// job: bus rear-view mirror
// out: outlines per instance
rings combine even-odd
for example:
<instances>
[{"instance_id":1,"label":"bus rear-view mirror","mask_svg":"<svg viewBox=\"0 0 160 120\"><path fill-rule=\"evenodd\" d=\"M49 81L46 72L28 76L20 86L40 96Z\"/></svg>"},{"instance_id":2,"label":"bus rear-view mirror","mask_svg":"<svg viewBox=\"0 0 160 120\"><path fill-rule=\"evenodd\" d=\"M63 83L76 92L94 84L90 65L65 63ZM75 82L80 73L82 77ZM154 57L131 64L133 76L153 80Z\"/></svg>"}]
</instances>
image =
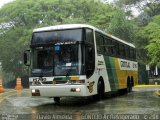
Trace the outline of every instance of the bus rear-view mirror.
<instances>
[{"instance_id":1,"label":"bus rear-view mirror","mask_svg":"<svg viewBox=\"0 0 160 120\"><path fill-rule=\"evenodd\" d=\"M24 61L24 63L26 66L30 66L30 50L26 50L24 53L23 57Z\"/></svg>"}]
</instances>

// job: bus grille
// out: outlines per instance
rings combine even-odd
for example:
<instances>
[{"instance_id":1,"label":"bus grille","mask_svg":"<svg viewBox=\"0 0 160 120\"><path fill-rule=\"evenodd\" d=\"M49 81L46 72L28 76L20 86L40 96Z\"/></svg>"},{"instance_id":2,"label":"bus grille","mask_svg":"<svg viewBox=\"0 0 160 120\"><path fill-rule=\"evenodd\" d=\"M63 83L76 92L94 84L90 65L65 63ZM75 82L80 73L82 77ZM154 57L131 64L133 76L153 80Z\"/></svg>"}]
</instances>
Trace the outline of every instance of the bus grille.
<instances>
[{"instance_id":1,"label":"bus grille","mask_svg":"<svg viewBox=\"0 0 160 120\"><path fill-rule=\"evenodd\" d=\"M56 79L55 84L64 84L68 82L65 80L57 80ZM41 82L44 84L53 84L53 81L45 81Z\"/></svg>"},{"instance_id":2,"label":"bus grille","mask_svg":"<svg viewBox=\"0 0 160 120\"><path fill-rule=\"evenodd\" d=\"M64 84L68 81L65 80L56 80L56 84Z\"/></svg>"},{"instance_id":3,"label":"bus grille","mask_svg":"<svg viewBox=\"0 0 160 120\"><path fill-rule=\"evenodd\" d=\"M53 82L51 81L44 81L41 83L46 84L53 84Z\"/></svg>"}]
</instances>

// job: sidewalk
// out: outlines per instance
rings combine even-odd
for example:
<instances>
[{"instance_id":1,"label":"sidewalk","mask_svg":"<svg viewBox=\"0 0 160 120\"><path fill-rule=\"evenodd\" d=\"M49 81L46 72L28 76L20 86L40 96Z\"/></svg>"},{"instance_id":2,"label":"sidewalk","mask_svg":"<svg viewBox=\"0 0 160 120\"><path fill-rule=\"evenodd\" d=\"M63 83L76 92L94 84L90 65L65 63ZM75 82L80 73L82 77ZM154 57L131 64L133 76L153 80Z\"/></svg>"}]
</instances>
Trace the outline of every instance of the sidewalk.
<instances>
[{"instance_id":1,"label":"sidewalk","mask_svg":"<svg viewBox=\"0 0 160 120\"><path fill-rule=\"evenodd\" d=\"M160 87L160 85L137 85L133 87L135 88L139 88L150 87Z\"/></svg>"},{"instance_id":2,"label":"sidewalk","mask_svg":"<svg viewBox=\"0 0 160 120\"><path fill-rule=\"evenodd\" d=\"M133 87L133 91L155 91L160 90L160 85L137 85Z\"/></svg>"}]
</instances>

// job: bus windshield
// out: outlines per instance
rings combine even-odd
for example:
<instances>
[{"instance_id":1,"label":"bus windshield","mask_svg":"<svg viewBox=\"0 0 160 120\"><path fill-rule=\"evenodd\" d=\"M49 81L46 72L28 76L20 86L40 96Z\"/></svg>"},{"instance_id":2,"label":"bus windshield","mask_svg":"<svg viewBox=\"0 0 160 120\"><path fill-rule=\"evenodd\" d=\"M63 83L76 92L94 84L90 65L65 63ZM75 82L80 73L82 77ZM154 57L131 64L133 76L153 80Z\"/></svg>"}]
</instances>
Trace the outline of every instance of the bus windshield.
<instances>
[{"instance_id":1,"label":"bus windshield","mask_svg":"<svg viewBox=\"0 0 160 120\"><path fill-rule=\"evenodd\" d=\"M33 33L31 44L32 45L39 45L50 44L54 44L58 42L74 41L81 41L82 39L82 29L70 29L68 30L61 30L49 31L37 32Z\"/></svg>"},{"instance_id":2,"label":"bus windshield","mask_svg":"<svg viewBox=\"0 0 160 120\"><path fill-rule=\"evenodd\" d=\"M32 62L31 75L32 77L37 76L62 76L73 75L77 75L81 74L82 64L81 45L76 43L77 44L56 44L52 46L54 47L36 47L32 48Z\"/></svg>"}]
</instances>

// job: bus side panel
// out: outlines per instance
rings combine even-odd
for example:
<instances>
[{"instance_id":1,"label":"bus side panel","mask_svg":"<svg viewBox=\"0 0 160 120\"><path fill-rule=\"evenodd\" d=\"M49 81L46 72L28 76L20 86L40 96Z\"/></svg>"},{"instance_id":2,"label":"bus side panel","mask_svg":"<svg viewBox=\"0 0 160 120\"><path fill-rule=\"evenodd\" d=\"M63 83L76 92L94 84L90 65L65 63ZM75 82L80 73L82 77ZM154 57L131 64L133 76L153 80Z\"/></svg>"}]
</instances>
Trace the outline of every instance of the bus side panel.
<instances>
[{"instance_id":1,"label":"bus side panel","mask_svg":"<svg viewBox=\"0 0 160 120\"><path fill-rule=\"evenodd\" d=\"M106 66L109 79L111 91L117 91L119 88L119 82L117 78L116 67L115 69L116 66L115 65L114 58L112 57L104 56L104 58Z\"/></svg>"},{"instance_id":2,"label":"bus side panel","mask_svg":"<svg viewBox=\"0 0 160 120\"><path fill-rule=\"evenodd\" d=\"M118 58L115 58L114 61L115 63L117 76L119 84L119 89L123 89L127 87L127 83L128 71L126 70L121 70L120 67L118 60Z\"/></svg>"},{"instance_id":3,"label":"bus side panel","mask_svg":"<svg viewBox=\"0 0 160 120\"><path fill-rule=\"evenodd\" d=\"M115 66L116 69L117 77L119 84L119 89L123 89L127 88L127 79L129 76L131 80L131 77L133 77L134 83L134 85L136 85L138 80L138 71L134 70L133 71L131 65L135 62L129 61L130 63L130 68L129 69L131 70L121 70L119 60L118 62L118 58L115 58L114 60L115 64L116 68Z\"/></svg>"}]
</instances>

